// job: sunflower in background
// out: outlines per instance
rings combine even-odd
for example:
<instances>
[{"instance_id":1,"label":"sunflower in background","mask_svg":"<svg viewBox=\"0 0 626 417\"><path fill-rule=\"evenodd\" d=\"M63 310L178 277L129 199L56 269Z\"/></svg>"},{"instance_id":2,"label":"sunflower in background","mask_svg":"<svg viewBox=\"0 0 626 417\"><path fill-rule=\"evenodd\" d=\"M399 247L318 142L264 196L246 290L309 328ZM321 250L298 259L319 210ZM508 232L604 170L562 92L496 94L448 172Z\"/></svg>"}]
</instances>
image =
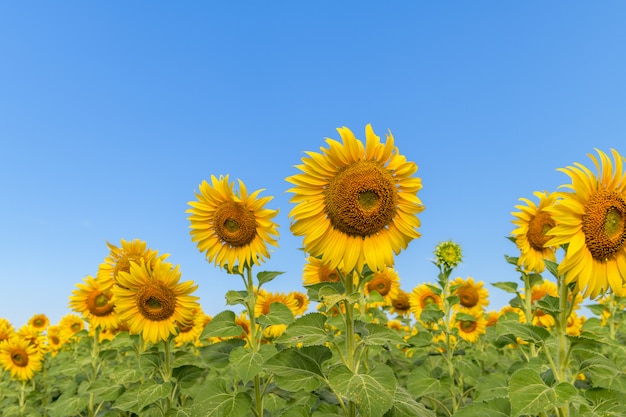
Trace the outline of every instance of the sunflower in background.
<instances>
[{"instance_id":1,"label":"sunflower in background","mask_svg":"<svg viewBox=\"0 0 626 417\"><path fill-rule=\"evenodd\" d=\"M104 262L100 264L97 274L97 279L99 282L99 287L103 290L109 288L116 283L119 272L130 272L130 266L131 262L140 263L141 260L153 266L157 259L165 260L170 254L164 254L159 256L158 251L147 248L147 243L138 239L127 241L122 238L120 248L108 242L105 242L110 251Z\"/></svg>"},{"instance_id":2,"label":"sunflower in background","mask_svg":"<svg viewBox=\"0 0 626 417\"><path fill-rule=\"evenodd\" d=\"M198 288L193 281L179 282L181 274L178 266L174 267L170 263L157 259L153 267L142 259L140 265L132 261L129 272L120 271L118 275L119 284L112 289L116 306L120 319L128 325L130 334L141 334L144 341L155 343L168 340L170 336L177 334L176 323L189 323L193 321L193 314L199 307L197 302L198 297L189 295Z\"/></svg>"},{"instance_id":3,"label":"sunflower in background","mask_svg":"<svg viewBox=\"0 0 626 417\"><path fill-rule=\"evenodd\" d=\"M538 205L526 198L519 198L526 205L515 205L519 212L510 213L517 218L511 222L517 226L512 232L516 245L520 251L520 256L517 263L524 271L542 273L545 268L545 258L555 263L556 259L556 245L548 246L547 243L550 239L551 230L557 225L553 216L547 208L553 206L557 200L557 193L549 193L545 192L533 192L538 199Z\"/></svg>"},{"instance_id":4,"label":"sunflower in background","mask_svg":"<svg viewBox=\"0 0 626 417\"><path fill-rule=\"evenodd\" d=\"M470 343L474 343L478 341L481 335L486 334L487 321L482 308L474 308L472 309L464 310L462 313L458 312L454 314L453 319L455 326L458 330L458 335L464 340ZM458 318L459 314L469 315L472 318Z\"/></svg>"},{"instance_id":5,"label":"sunflower in background","mask_svg":"<svg viewBox=\"0 0 626 417\"><path fill-rule=\"evenodd\" d=\"M439 293L434 290L434 286L430 284L419 284L418 286L414 287L409 296L410 308L416 319L419 320L422 313L427 306L434 303L440 309L444 307Z\"/></svg>"},{"instance_id":6,"label":"sunflower in background","mask_svg":"<svg viewBox=\"0 0 626 417\"><path fill-rule=\"evenodd\" d=\"M279 303L288 307L295 317L301 308L300 301L295 299L293 293L286 294L281 292L270 292L262 289L257 292L257 296L254 311L254 316L257 317L269 314L272 303Z\"/></svg>"},{"instance_id":7,"label":"sunflower in background","mask_svg":"<svg viewBox=\"0 0 626 417\"><path fill-rule=\"evenodd\" d=\"M34 314L28 321L28 325L40 332L44 332L49 325L50 321L46 314Z\"/></svg>"},{"instance_id":8,"label":"sunflower in background","mask_svg":"<svg viewBox=\"0 0 626 417\"><path fill-rule=\"evenodd\" d=\"M6 371L10 372L12 378L25 381L32 379L36 371L42 370L43 354L36 346L30 344L28 340L24 339L18 335L13 335L7 340L0 342L0 362Z\"/></svg>"},{"instance_id":9,"label":"sunflower in background","mask_svg":"<svg viewBox=\"0 0 626 417\"><path fill-rule=\"evenodd\" d=\"M399 316L406 317L410 316L411 310L411 306L409 298L409 293L399 288L397 295L391 299L391 307L389 311L390 314L395 314Z\"/></svg>"},{"instance_id":10,"label":"sunflower in background","mask_svg":"<svg viewBox=\"0 0 626 417\"><path fill-rule=\"evenodd\" d=\"M392 268L387 268L386 270L378 272L374 272L372 279L365 283L364 288L365 295L368 296L374 291L378 292L384 301L381 303L368 303L373 307L379 307L385 305L391 305L393 299L397 297L400 290L400 278L397 272Z\"/></svg>"},{"instance_id":11,"label":"sunflower in background","mask_svg":"<svg viewBox=\"0 0 626 417\"><path fill-rule=\"evenodd\" d=\"M475 282L473 277L469 277L466 279L459 277L449 283L453 289L452 294L459 297L459 303L455 305L455 309L463 309L463 310L475 308L483 309L487 307L489 303L488 298L488 290L484 286L484 281Z\"/></svg>"},{"instance_id":12,"label":"sunflower in background","mask_svg":"<svg viewBox=\"0 0 626 417\"><path fill-rule=\"evenodd\" d=\"M304 314L307 310L309 306L310 300L306 294L298 291L293 291L287 294L295 300L297 307L294 311L294 317L300 316Z\"/></svg>"},{"instance_id":13,"label":"sunflower in background","mask_svg":"<svg viewBox=\"0 0 626 417\"><path fill-rule=\"evenodd\" d=\"M51 355L54 356L59 352L68 340L68 335L62 329L59 325L52 325L47 328L46 333L46 341L47 351L51 352Z\"/></svg>"},{"instance_id":14,"label":"sunflower in background","mask_svg":"<svg viewBox=\"0 0 626 417\"><path fill-rule=\"evenodd\" d=\"M85 323L83 319L79 316L75 314L70 313L62 317L58 324L63 332L71 339L75 334L85 329Z\"/></svg>"},{"instance_id":15,"label":"sunflower in background","mask_svg":"<svg viewBox=\"0 0 626 417\"><path fill-rule=\"evenodd\" d=\"M624 169L624 157L612 148L613 163L607 154L597 149L598 157L588 153L596 168L597 175L580 163L557 169L569 176L572 182L561 187L569 188L572 192L558 192L559 202L547 208L557 225L548 232L552 237L545 245L550 246L567 245L564 257L558 266L558 273L565 278L566 283L576 283L576 289L586 297L594 298L610 289L617 295L622 295L626 277L626 173Z\"/></svg>"},{"instance_id":16,"label":"sunflower in background","mask_svg":"<svg viewBox=\"0 0 626 417\"><path fill-rule=\"evenodd\" d=\"M260 263L271 256L267 245L278 247L278 226L272 219L278 214L278 210L268 209L264 207L273 197L258 197L263 188L249 194L243 182L239 180L239 192L234 192L234 183L229 182L229 175L218 178L212 175L210 184L206 181L202 182L196 195L197 200L187 203L192 207L188 209L192 241L196 243L199 250L206 255L208 262L227 268L231 273L236 265L240 270Z\"/></svg>"},{"instance_id":17,"label":"sunflower in background","mask_svg":"<svg viewBox=\"0 0 626 417\"><path fill-rule=\"evenodd\" d=\"M15 330L13 326L10 322L10 321L4 318L0 318L0 342L1 342L8 339L14 332L15 334Z\"/></svg>"},{"instance_id":18,"label":"sunflower in background","mask_svg":"<svg viewBox=\"0 0 626 417\"><path fill-rule=\"evenodd\" d=\"M412 176L417 170L417 164L407 161L394 145L394 137L389 132L386 143L382 143L369 124L365 128L366 140L365 146L346 126L338 129L342 142L326 138L328 148L320 147L321 153L307 152L300 165L295 166L302 172L285 179L294 186L287 191L294 194L289 202L297 204L290 212L291 230L296 236L303 236L303 245L306 253L318 258L332 270L343 264L344 271L361 273L366 263L372 271L382 271L394 264L394 255L405 249L410 241L420 236L418 229L421 223L416 215L425 209L416 193L422 188L421 179Z\"/></svg>"},{"instance_id":19,"label":"sunflower in background","mask_svg":"<svg viewBox=\"0 0 626 417\"><path fill-rule=\"evenodd\" d=\"M110 287L106 287L99 281L88 275L82 280L85 282L76 284L78 288L72 291L73 296L70 296L69 308L76 312L80 313L89 323L91 328L115 329L120 325L112 298L113 294Z\"/></svg>"},{"instance_id":20,"label":"sunflower in background","mask_svg":"<svg viewBox=\"0 0 626 417\"><path fill-rule=\"evenodd\" d=\"M315 285L324 282L340 282L342 271L341 265L337 268L332 269L326 264L322 263L321 259L311 256L309 256L304 266L302 280L304 286Z\"/></svg>"}]
</instances>

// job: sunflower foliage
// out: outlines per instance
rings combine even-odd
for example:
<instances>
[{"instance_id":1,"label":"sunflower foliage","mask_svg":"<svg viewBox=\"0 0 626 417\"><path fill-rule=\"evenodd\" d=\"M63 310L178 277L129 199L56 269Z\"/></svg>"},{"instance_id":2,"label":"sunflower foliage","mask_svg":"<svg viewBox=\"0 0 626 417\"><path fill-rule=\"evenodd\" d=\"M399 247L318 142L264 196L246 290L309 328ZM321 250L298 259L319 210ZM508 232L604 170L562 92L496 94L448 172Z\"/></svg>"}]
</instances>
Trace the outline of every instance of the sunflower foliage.
<instances>
[{"instance_id":1,"label":"sunflower foliage","mask_svg":"<svg viewBox=\"0 0 626 417\"><path fill-rule=\"evenodd\" d=\"M202 301L192 294L199 284L182 280L181 268L139 239L106 244L108 252L94 277L88 275L69 295L72 312L53 324L40 312L20 327L0 318L0 416L83 416L384 417L570 417L626 416L626 294L623 290L626 251L624 247L626 204L623 158L613 151L613 161L599 151L597 182L580 164L561 170L572 178L571 194L536 192L537 203L523 197L514 214L512 235L508 237L520 256L505 256L513 279L492 283L490 289L510 295L510 302L499 310L488 310L490 291L482 280L454 275L463 258L461 245L448 239L435 247L432 274L409 289L393 267L393 260L418 235L421 180L412 176L418 168L398 152L390 132L384 144L368 125L364 144L347 128L338 129L342 142L330 139L320 153L307 152L298 174L288 178L294 192L291 231L302 238L307 261L302 272L302 290L287 293L267 290L271 282L283 279L283 272L259 270L277 244L278 225L272 222L278 211L267 207L271 200L222 175L203 182L188 211L192 238L201 253L234 284L224 295L225 308L212 316L203 313ZM588 217L578 216L585 207L592 211Z\"/></svg>"}]
</instances>

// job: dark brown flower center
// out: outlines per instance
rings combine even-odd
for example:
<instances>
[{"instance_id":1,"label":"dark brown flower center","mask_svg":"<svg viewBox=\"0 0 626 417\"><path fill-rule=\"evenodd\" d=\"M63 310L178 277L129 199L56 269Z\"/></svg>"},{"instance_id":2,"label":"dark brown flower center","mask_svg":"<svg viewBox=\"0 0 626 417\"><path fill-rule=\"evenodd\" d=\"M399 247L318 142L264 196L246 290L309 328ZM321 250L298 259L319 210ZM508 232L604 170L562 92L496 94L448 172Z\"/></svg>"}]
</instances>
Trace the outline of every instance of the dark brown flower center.
<instances>
[{"instance_id":1,"label":"dark brown flower center","mask_svg":"<svg viewBox=\"0 0 626 417\"><path fill-rule=\"evenodd\" d=\"M475 330L477 326L477 321L464 320L460 322L460 327L462 331L467 332L471 332Z\"/></svg>"},{"instance_id":2,"label":"dark brown flower center","mask_svg":"<svg viewBox=\"0 0 626 417\"><path fill-rule=\"evenodd\" d=\"M410 302L408 297L405 292L401 292L398 296L398 297L392 300L392 304L394 308L395 309L399 311L405 311L410 309Z\"/></svg>"},{"instance_id":3,"label":"dark brown flower center","mask_svg":"<svg viewBox=\"0 0 626 417\"><path fill-rule=\"evenodd\" d=\"M169 288L160 284L150 283L138 289L135 297L136 303L140 313L147 319L153 321L160 321L168 319L174 314L176 306L176 294Z\"/></svg>"},{"instance_id":4,"label":"dark brown flower center","mask_svg":"<svg viewBox=\"0 0 626 417\"><path fill-rule=\"evenodd\" d=\"M384 277L379 276L372 279L371 281L367 283L367 287L369 291L377 291L382 297L386 296L389 292L391 288L391 284L390 280Z\"/></svg>"},{"instance_id":5,"label":"dark brown flower center","mask_svg":"<svg viewBox=\"0 0 626 417\"><path fill-rule=\"evenodd\" d=\"M101 291L92 291L87 298L87 306L90 313L96 316L101 317L109 315L114 310L114 305L110 301L110 296Z\"/></svg>"},{"instance_id":6,"label":"dark brown flower center","mask_svg":"<svg viewBox=\"0 0 626 417\"><path fill-rule=\"evenodd\" d=\"M527 238L531 248L537 251L544 251L546 242L552 237L546 234L549 230L555 226L555 223L550 214L544 211L539 211L530 221L528 227Z\"/></svg>"},{"instance_id":7,"label":"dark brown flower center","mask_svg":"<svg viewBox=\"0 0 626 417\"><path fill-rule=\"evenodd\" d=\"M599 190L591 196L585 207L585 213L582 217L582 230L585 236L585 243L594 259L598 261L605 261L612 257L623 248L626 241L626 202L623 196L616 191L608 190Z\"/></svg>"},{"instance_id":8,"label":"dark brown flower center","mask_svg":"<svg viewBox=\"0 0 626 417\"><path fill-rule=\"evenodd\" d=\"M29 361L29 356L27 352L23 349L21 348L17 348L12 351L11 355L11 359L14 365L20 367L25 367L28 365Z\"/></svg>"},{"instance_id":9,"label":"dark brown flower center","mask_svg":"<svg viewBox=\"0 0 626 417\"><path fill-rule=\"evenodd\" d=\"M459 298L461 305L465 307L470 308L476 306L480 300L480 296L478 290L472 286L466 285L457 289L456 293Z\"/></svg>"},{"instance_id":10,"label":"dark brown flower center","mask_svg":"<svg viewBox=\"0 0 626 417\"><path fill-rule=\"evenodd\" d=\"M332 179L324 192L325 198L325 211L334 228L348 235L365 237L376 233L389 225L395 216L398 197L398 192L392 174L377 162L373 161L357 161L339 171L336 176Z\"/></svg>"},{"instance_id":11,"label":"dark brown flower center","mask_svg":"<svg viewBox=\"0 0 626 417\"><path fill-rule=\"evenodd\" d=\"M246 208L242 203L236 202L224 202L215 211L213 219L213 229L221 241L234 247L240 247L251 243L257 234L257 226L254 213Z\"/></svg>"}]
</instances>

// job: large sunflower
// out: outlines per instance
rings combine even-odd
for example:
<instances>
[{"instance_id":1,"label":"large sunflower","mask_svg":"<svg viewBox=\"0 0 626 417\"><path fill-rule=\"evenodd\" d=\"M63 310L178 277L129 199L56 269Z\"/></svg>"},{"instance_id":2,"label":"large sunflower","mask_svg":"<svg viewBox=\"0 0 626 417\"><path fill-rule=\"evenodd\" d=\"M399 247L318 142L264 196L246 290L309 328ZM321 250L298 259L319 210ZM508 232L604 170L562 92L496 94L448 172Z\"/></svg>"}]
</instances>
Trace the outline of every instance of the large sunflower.
<instances>
[{"instance_id":1,"label":"large sunflower","mask_svg":"<svg viewBox=\"0 0 626 417\"><path fill-rule=\"evenodd\" d=\"M114 304L112 300L113 295L110 288L103 289L103 284L89 275L84 278L84 283L79 283L75 285L79 288L72 291L73 295L68 298L70 298L69 307L73 310L81 314L89 323L91 328L95 328L99 327L109 329L113 329L117 328L119 323Z\"/></svg>"},{"instance_id":2,"label":"large sunflower","mask_svg":"<svg viewBox=\"0 0 626 417\"><path fill-rule=\"evenodd\" d=\"M218 178L211 176L211 185L206 181L202 182L196 195L197 200L188 203L192 208L188 209L192 241L196 243L199 250L205 254L208 261L223 268L225 264L231 273L236 264L240 267L256 265L270 256L268 245L277 247L278 225L272 221L279 211L265 208L265 206L273 197L259 197L261 189L249 194L243 182L239 180L239 193L233 190L234 185L228 175Z\"/></svg>"},{"instance_id":3,"label":"large sunflower","mask_svg":"<svg viewBox=\"0 0 626 417\"><path fill-rule=\"evenodd\" d=\"M117 282L117 278L120 271L129 273L131 262L140 263L141 259L153 266L157 258L165 260L170 254L164 254L159 256L158 251L147 248L146 242L138 239L127 241L121 238L121 246L118 247L108 242L106 242L110 252L103 263L99 267L97 274L97 278L100 283L100 288L105 289Z\"/></svg>"},{"instance_id":4,"label":"large sunflower","mask_svg":"<svg viewBox=\"0 0 626 417\"><path fill-rule=\"evenodd\" d=\"M559 170L571 177L572 183L561 186L572 190L572 192L559 192L560 201L556 204L546 208L553 216L556 226L550 230L551 239L546 243L547 247L567 244L565 255L558 267L558 273L565 276L565 283L575 282L577 289L592 298L609 289L621 296L626 280L626 173L624 169L624 158L615 150L611 150L614 164L606 153L596 149L600 158L588 153L597 170L597 176L580 163Z\"/></svg>"},{"instance_id":5,"label":"large sunflower","mask_svg":"<svg viewBox=\"0 0 626 417\"><path fill-rule=\"evenodd\" d=\"M181 275L178 266L174 267L169 263L158 259L153 268L143 260L138 264L132 261L129 273L121 271L118 276L119 285L113 287L115 305L121 320L128 325L130 333L135 334L141 333L145 341L154 343L167 340L169 336L177 333L176 323L191 323L194 317L193 313L199 309L197 301L198 297L190 295L197 287L193 281L179 282Z\"/></svg>"},{"instance_id":6,"label":"large sunflower","mask_svg":"<svg viewBox=\"0 0 626 417\"><path fill-rule=\"evenodd\" d=\"M554 205L557 199L557 193L534 192L534 195L539 199L538 205L526 198L519 198L526 205L517 205L514 207L521 211L510 213L517 218L511 222L517 226L512 232L515 242L521 253L517 263L522 269L540 273L544 271L545 267L545 259L552 261L556 261L556 247L545 245L551 239L548 233L556 224L551 214L546 208Z\"/></svg>"},{"instance_id":7,"label":"large sunflower","mask_svg":"<svg viewBox=\"0 0 626 417\"><path fill-rule=\"evenodd\" d=\"M373 271L381 271L394 264L394 255L405 249L411 240L420 236L418 230L420 222L417 216L424 208L416 193L422 188L421 178L411 177L417 170L417 164L407 161L394 145L393 136L389 132L386 143L382 143L369 124L366 127L366 146L346 127L337 129L344 143L326 138L327 148L320 147L322 153L306 152L307 156L302 159L303 164L295 166L303 172L285 179L295 186L287 191L294 194L289 202L297 204L288 215L292 219L291 230L297 236L303 236L304 249L312 256L321 257L323 263L334 269L342 263L344 270L361 272L366 263Z\"/></svg>"},{"instance_id":8,"label":"large sunflower","mask_svg":"<svg viewBox=\"0 0 626 417\"><path fill-rule=\"evenodd\" d=\"M0 343L0 362L5 370L9 371L12 378L20 380L29 380L33 378L35 372L42 370L42 365L43 355L39 349L29 343L29 341L17 336L13 336L6 340Z\"/></svg>"}]
</instances>

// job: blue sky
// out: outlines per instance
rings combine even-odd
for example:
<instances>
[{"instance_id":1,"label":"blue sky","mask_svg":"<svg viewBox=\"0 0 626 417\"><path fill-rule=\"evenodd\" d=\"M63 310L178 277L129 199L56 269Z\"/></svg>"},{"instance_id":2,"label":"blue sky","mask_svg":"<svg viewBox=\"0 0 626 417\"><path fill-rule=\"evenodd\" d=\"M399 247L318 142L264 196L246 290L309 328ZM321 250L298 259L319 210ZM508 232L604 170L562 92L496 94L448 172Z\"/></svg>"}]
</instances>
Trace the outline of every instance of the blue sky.
<instances>
[{"instance_id":1,"label":"blue sky","mask_svg":"<svg viewBox=\"0 0 626 417\"><path fill-rule=\"evenodd\" d=\"M335 128L347 125L362 139L367 122L382 136L390 128L401 153L418 165L424 187L419 194L426 208L420 216L422 236L395 259L403 290L436 279L437 270L430 262L436 243L451 238L462 245L465 259L454 275L486 281L493 309L501 308L511 297L488 283L519 280L514 268L505 262L504 255L518 255L513 244L506 239L513 228L511 214L520 197L532 198L533 190L554 190L569 179L556 169L578 162L591 166L587 153L614 148L625 154L626 117L626 3L614 1L594 2L537 1L411 2L89 2L0 2L0 188L3 192L0 207L0 315L20 327L35 313L46 313L54 323L69 312L68 297L85 275L94 275L108 253L106 243L139 238L180 266L183 279L199 283L197 294L206 313L215 314L226 308L224 294L228 289L242 289L242 282L207 263L190 240L186 210L201 181L223 173L242 180L251 191L262 188L275 199L268 206L279 210L280 247L259 270L285 271L267 288L277 291L301 290L303 260L300 243L289 231L289 184L285 181L306 151L318 151L325 137L339 138Z\"/></svg>"}]
</instances>

